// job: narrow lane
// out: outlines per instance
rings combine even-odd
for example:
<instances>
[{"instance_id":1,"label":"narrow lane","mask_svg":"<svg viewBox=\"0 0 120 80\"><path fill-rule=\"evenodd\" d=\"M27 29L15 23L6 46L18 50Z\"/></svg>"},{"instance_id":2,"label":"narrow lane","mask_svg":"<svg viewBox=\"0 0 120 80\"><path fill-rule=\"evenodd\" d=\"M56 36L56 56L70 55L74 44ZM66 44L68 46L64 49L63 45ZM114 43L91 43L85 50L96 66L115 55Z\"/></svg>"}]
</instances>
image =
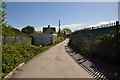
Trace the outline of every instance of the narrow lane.
<instances>
[{"instance_id":1,"label":"narrow lane","mask_svg":"<svg viewBox=\"0 0 120 80\"><path fill-rule=\"evenodd\" d=\"M82 68L69 56L65 50L65 45L67 45L68 41L69 40L66 40L61 43L60 43L46 51L39 55L38 55L32 59L23 66L21 70L18 71L14 74L12 78L93 78Z\"/></svg>"}]
</instances>

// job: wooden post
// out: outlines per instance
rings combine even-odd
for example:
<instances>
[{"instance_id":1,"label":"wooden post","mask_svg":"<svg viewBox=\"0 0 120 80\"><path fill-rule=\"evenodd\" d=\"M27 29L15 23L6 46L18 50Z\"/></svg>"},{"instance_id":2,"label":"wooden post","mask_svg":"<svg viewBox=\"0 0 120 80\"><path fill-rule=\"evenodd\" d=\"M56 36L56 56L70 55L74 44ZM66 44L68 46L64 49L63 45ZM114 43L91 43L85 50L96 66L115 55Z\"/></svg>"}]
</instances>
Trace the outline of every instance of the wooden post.
<instances>
[{"instance_id":1,"label":"wooden post","mask_svg":"<svg viewBox=\"0 0 120 80\"><path fill-rule=\"evenodd\" d=\"M58 33L60 33L60 19L59 22L59 29Z\"/></svg>"}]
</instances>

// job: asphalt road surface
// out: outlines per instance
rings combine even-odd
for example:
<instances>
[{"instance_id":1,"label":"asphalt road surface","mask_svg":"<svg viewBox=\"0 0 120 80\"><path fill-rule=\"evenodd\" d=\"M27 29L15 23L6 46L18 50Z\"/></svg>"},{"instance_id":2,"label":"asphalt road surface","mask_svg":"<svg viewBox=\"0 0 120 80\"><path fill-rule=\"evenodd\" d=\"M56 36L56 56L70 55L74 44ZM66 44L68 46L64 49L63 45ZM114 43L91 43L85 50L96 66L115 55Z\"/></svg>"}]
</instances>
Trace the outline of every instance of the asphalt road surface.
<instances>
[{"instance_id":1,"label":"asphalt road surface","mask_svg":"<svg viewBox=\"0 0 120 80\"><path fill-rule=\"evenodd\" d=\"M13 76L12 78L92 78L89 74L72 59L65 50L65 46L67 45L68 41L69 40L66 40L62 42L51 48L44 52L39 55L38 55L29 61L23 66L21 70L17 71Z\"/></svg>"}]
</instances>

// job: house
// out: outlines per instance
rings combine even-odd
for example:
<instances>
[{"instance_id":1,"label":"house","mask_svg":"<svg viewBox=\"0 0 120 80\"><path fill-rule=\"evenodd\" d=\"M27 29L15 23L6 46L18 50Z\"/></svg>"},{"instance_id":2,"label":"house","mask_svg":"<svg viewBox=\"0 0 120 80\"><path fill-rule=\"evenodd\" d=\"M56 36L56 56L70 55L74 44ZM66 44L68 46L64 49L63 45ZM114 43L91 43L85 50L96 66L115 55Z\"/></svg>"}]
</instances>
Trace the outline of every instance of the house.
<instances>
[{"instance_id":1,"label":"house","mask_svg":"<svg viewBox=\"0 0 120 80\"><path fill-rule=\"evenodd\" d=\"M32 44L35 45L39 45L37 46L41 45L45 46L43 45L48 45L54 43L56 43L54 42L58 40L61 39L57 37L57 34L53 34L56 32L56 28L54 27L50 27L50 25L47 26L49 27L43 27L43 33L44 33L46 34L37 35L33 35L32 40Z\"/></svg>"},{"instance_id":2,"label":"house","mask_svg":"<svg viewBox=\"0 0 120 80\"><path fill-rule=\"evenodd\" d=\"M50 34L52 34L56 32L56 28L54 27L50 27L50 25L47 26L49 27L43 27L43 33Z\"/></svg>"}]
</instances>

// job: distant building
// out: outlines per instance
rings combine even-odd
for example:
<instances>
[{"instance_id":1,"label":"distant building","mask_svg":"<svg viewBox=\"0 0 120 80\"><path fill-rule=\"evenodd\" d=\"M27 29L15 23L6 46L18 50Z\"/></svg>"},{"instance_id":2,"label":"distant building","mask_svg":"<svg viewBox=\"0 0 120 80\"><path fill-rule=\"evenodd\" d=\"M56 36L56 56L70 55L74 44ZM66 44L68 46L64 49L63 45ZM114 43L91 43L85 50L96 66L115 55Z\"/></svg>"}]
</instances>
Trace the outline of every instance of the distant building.
<instances>
[{"instance_id":1,"label":"distant building","mask_svg":"<svg viewBox=\"0 0 120 80\"><path fill-rule=\"evenodd\" d=\"M56 43L54 42L61 39L57 37L57 34L53 34L56 32L56 28L54 27L50 27L50 25L47 26L49 27L43 27L43 33L44 33L46 34L38 35L33 35L32 42L33 45L44 45L42 46L47 45L54 43Z\"/></svg>"},{"instance_id":2,"label":"distant building","mask_svg":"<svg viewBox=\"0 0 120 80\"><path fill-rule=\"evenodd\" d=\"M47 26L49 27L43 27L43 33L50 34L52 34L56 32L56 28L54 27L50 27L50 25Z\"/></svg>"},{"instance_id":3,"label":"distant building","mask_svg":"<svg viewBox=\"0 0 120 80\"><path fill-rule=\"evenodd\" d=\"M54 43L53 42L53 35L51 34L44 34L40 35L33 35L33 42L32 40L33 44L34 45L38 45L36 46L41 45L46 45Z\"/></svg>"},{"instance_id":4,"label":"distant building","mask_svg":"<svg viewBox=\"0 0 120 80\"><path fill-rule=\"evenodd\" d=\"M48 45L54 43L56 43L54 42L61 39L59 38L57 38L57 34L43 34L41 35L33 35L32 42L33 45L37 45L37 46L41 45L45 46L43 45Z\"/></svg>"}]
</instances>

